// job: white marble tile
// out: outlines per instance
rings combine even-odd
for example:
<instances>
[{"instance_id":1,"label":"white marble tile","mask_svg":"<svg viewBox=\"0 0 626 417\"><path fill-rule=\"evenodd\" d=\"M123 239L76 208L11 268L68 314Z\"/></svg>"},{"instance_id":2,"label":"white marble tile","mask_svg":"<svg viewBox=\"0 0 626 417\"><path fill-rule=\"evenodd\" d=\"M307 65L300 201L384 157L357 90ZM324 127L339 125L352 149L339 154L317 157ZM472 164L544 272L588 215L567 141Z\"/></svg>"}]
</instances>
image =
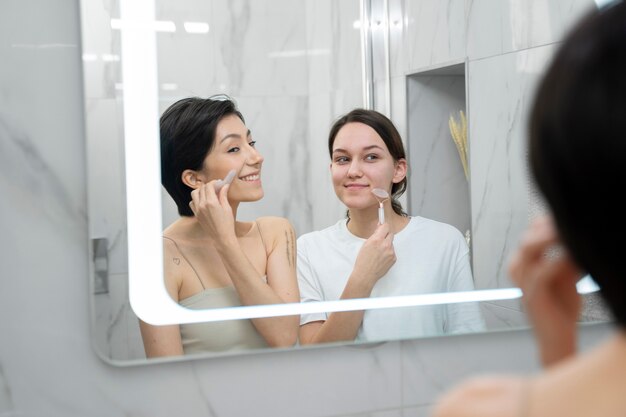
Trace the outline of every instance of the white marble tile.
<instances>
[{"instance_id":1,"label":"white marble tile","mask_svg":"<svg viewBox=\"0 0 626 417\"><path fill-rule=\"evenodd\" d=\"M408 138L408 124L411 117L407 109L407 88L408 90L407 81L407 77L403 75L400 76L392 77L390 86L391 90L390 92L391 96L391 108L390 117L401 136L405 144L405 148Z\"/></svg>"},{"instance_id":2,"label":"white marble tile","mask_svg":"<svg viewBox=\"0 0 626 417\"><path fill-rule=\"evenodd\" d=\"M101 2L86 2L80 7L82 27L91 31L94 35L81 38L81 45L84 70L84 91L87 98L115 98L119 93L119 89L122 81L121 70L121 50L120 31L111 29L111 18L119 18L119 11L116 2L108 0Z\"/></svg>"},{"instance_id":3,"label":"white marble tile","mask_svg":"<svg viewBox=\"0 0 626 417\"><path fill-rule=\"evenodd\" d=\"M392 88L388 84L386 80L378 80L374 82L373 89L373 109L387 116L389 116L390 107L387 96L391 94L391 91L388 91L388 88Z\"/></svg>"},{"instance_id":4,"label":"white marble tile","mask_svg":"<svg viewBox=\"0 0 626 417\"><path fill-rule=\"evenodd\" d=\"M122 127L123 122L121 101L114 99L87 99L85 115L87 158L86 162L89 167L87 177L89 227L90 239L105 238L108 243L108 270L110 274L128 273L128 250L126 220L125 175L124 147Z\"/></svg>"},{"instance_id":5,"label":"white marble tile","mask_svg":"<svg viewBox=\"0 0 626 417\"><path fill-rule=\"evenodd\" d=\"M426 417L431 416L433 407L430 405L423 405L421 406L411 407L407 407L403 409L402 417Z\"/></svg>"},{"instance_id":6,"label":"white marble tile","mask_svg":"<svg viewBox=\"0 0 626 417\"><path fill-rule=\"evenodd\" d=\"M471 197L473 266L478 288L512 287L505 271L509 255L515 247L528 221L529 178L525 158L526 129L527 117L535 86L541 71L554 52L554 46L544 46L505 55L469 62L469 136L470 193Z\"/></svg>"},{"instance_id":7,"label":"white marble tile","mask_svg":"<svg viewBox=\"0 0 626 417\"><path fill-rule=\"evenodd\" d=\"M310 52L307 59L309 94L316 94L336 91L361 85L362 68L360 31L354 24L361 18L358 1L348 0L306 0L306 37L307 47Z\"/></svg>"},{"instance_id":8,"label":"white marble tile","mask_svg":"<svg viewBox=\"0 0 626 417\"><path fill-rule=\"evenodd\" d=\"M510 0L493 2L489 0L474 0L468 4L467 37L467 53L470 59L476 59L558 42L573 23L585 12L596 5L593 0L556 0L548 2L541 0L530 0L524 1Z\"/></svg>"},{"instance_id":9,"label":"white marble tile","mask_svg":"<svg viewBox=\"0 0 626 417\"><path fill-rule=\"evenodd\" d=\"M309 416L333 416L362 413L367 411L398 407L401 401L400 371L400 344L388 343L377 346L358 346L338 348L315 348L302 351L268 354L265 361L253 356L244 356L223 361L219 363L201 362L196 363L198 387L211 404L216 415L259 415L259 409L266 416L288 415ZM228 372L235 365L254 373L254 377L244 378L239 374ZM246 401L237 401L238 395L232 390L233 385L246 394ZM277 393L288 393L286 401L276 400ZM321 382L324 388L311 390L311 386ZM331 378L326 370L332 369Z\"/></svg>"},{"instance_id":10,"label":"white marble tile","mask_svg":"<svg viewBox=\"0 0 626 417\"><path fill-rule=\"evenodd\" d=\"M412 42L408 35L408 25L409 21L408 14L408 7L412 0L389 0L389 47L390 69L390 77L393 78L403 76L408 72L410 65Z\"/></svg>"},{"instance_id":11,"label":"white marble tile","mask_svg":"<svg viewBox=\"0 0 626 417\"><path fill-rule=\"evenodd\" d=\"M301 97L269 97L240 99L239 105L254 138L257 142L257 148L264 158L262 178L265 195L263 199L257 202L242 204L238 210L238 218L248 220L267 215L287 217L297 231L312 230L312 195L308 188L307 174L312 160L308 157L309 153L307 138L308 132L308 97Z\"/></svg>"},{"instance_id":12,"label":"white marble tile","mask_svg":"<svg viewBox=\"0 0 626 417\"><path fill-rule=\"evenodd\" d=\"M109 289L107 293L93 295L93 311L92 330L94 347L102 358L107 361L121 363L134 360L145 359L145 355L139 327L139 322L130 305L128 298L128 274L115 274L109 277Z\"/></svg>"},{"instance_id":13,"label":"white marble tile","mask_svg":"<svg viewBox=\"0 0 626 417\"><path fill-rule=\"evenodd\" d=\"M333 417L403 417L402 409L397 408L395 409L383 410L369 411L361 413L332 416Z\"/></svg>"},{"instance_id":14,"label":"white marble tile","mask_svg":"<svg viewBox=\"0 0 626 417\"><path fill-rule=\"evenodd\" d=\"M7 380L5 378L4 371L0 363L0 413L8 415L14 407L11 390Z\"/></svg>"},{"instance_id":15,"label":"white marble tile","mask_svg":"<svg viewBox=\"0 0 626 417\"><path fill-rule=\"evenodd\" d=\"M158 21L172 22L175 26L175 32L158 32L156 37L157 47L157 69L159 88L159 96L163 101L171 97L176 98L195 95L202 96L208 96L216 93L215 86L219 84L216 74L216 62L215 58L221 45L216 42L217 30L215 22L223 17L214 14L214 2L208 1L184 0L174 2L160 0L155 2L155 16ZM185 27L185 22L197 22L206 23L210 26L208 33L189 33Z\"/></svg>"},{"instance_id":16,"label":"white marble tile","mask_svg":"<svg viewBox=\"0 0 626 417\"><path fill-rule=\"evenodd\" d=\"M433 404L440 395L462 380L474 374L500 372L524 372L537 369L538 365L535 355L535 349L528 331L512 331L506 333L507 343L506 348L498 342L503 335L499 333L492 333L458 336L450 336L438 339L426 339L403 342L402 356L403 360L403 408ZM491 345L489 349L484 348Z\"/></svg>"},{"instance_id":17,"label":"white marble tile","mask_svg":"<svg viewBox=\"0 0 626 417\"><path fill-rule=\"evenodd\" d=\"M410 61L404 73L417 71L423 68L437 66L450 62L464 59L465 55L466 36L465 1L461 0L407 0L405 21L406 27L406 39L404 51L397 53L409 53ZM401 73L394 69L394 76Z\"/></svg>"},{"instance_id":18,"label":"white marble tile","mask_svg":"<svg viewBox=\"0 0 626 417\"><path fill-rule=\"evenodd\" d=\"M370 8L370 27L372 59L373 80L376 82L381 82L386 80L388 76L387 71L388 60L387 51L390 46L390 33L387 28L389 22L386 20L385 1L372 1Z\"/></svg>"},{"instance_id":19,"label":"white marble tile","mask_svg":"<svg viewBox=\"0 0 626 417\"><path fill-rule=\"evenodd\" d=\"M220 0L214 0L212 8L215 41L217 45L213 58L217 64L216 79L218 86L224 86L224 90L235 96L280 95L304 95L308 89L307 55L312 52L307 50L306 37L306 20L304 3L286 0L274 1L235 2Z\"/></svg>"}]
</instances>

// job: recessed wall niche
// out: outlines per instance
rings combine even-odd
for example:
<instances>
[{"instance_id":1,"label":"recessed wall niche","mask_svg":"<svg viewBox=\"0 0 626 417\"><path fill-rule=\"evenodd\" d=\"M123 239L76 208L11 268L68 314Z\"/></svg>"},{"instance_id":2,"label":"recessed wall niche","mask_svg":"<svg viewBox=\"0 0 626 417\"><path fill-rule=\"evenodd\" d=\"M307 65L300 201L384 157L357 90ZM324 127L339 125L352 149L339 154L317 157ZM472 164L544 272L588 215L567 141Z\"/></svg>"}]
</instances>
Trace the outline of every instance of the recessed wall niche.
<instances>
[{"instance_id":1,"label":"recessed wall niche","mask_svg":"<svg viewBox=\"0 0 626 417\"><path fill-rule=\"evenodd\" d=\"M409 176L408 209L410 214L421 216L453 225L464 235L471 227L469 181L465 176L459 153L450 132L449 124L450 116L460 123L459 110L467 115L465 71L465 63L461 62L407 75L408 127L407 149L410 166Z\"/></svg>"}]
</instances>

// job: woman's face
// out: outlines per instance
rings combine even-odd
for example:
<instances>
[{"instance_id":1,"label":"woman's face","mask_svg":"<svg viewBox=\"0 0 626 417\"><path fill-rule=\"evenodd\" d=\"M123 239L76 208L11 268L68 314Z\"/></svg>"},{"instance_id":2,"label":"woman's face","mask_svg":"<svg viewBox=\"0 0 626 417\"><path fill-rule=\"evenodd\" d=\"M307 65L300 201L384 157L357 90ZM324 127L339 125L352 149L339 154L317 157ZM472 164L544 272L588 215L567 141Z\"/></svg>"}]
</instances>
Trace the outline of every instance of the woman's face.
<instances>
[{"instance_id":1,"label":"woman's face","mask_svg":"<svg viewBox=\"0 0 626 417\"><path fill-rule=\"evenodd\" d=\"M239 117L235 115L228 115L221 119L216 128L214 145L204 161L202 170L198 172L198 178L205 182L224 178L232 168L237 172L228 193L228 200L241 202L250 201L256 201L262 198L264 194L260 177L263 158L255 148L255 143L252 139L250 131Z\"/></svg>"},{"instance_id":2,"label":"woman's face","mask_svg":"<svg viewBox=\"0 0 626 417\"><path fill-rule=\"evenodd\" d=\"M391 196L391 188L393 183L400 182L406 174L406 164L405 160L395 161L384 142L374 129L364 123L352 122L342 127L336 135L332 150L331 172L334 189L339 199L350 209L363 209L379 205L371 191L374 187L386 190Z\"/></svg>"}]
</instances>

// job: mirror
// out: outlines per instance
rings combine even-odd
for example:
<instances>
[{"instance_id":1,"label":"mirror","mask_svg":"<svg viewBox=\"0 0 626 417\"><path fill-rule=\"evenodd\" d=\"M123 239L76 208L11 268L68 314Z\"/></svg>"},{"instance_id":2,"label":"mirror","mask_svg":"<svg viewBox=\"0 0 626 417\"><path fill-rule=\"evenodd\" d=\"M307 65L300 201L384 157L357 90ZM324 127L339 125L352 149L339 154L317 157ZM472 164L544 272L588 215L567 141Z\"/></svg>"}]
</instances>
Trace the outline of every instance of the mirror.
<instances>
[{"instance_id":1,"label":"mirror","mask_svg":"<svg viewBox=\"0 0 626 417\"><path fill-rule=\"evenodd\" d=\"M525 117L534 86L563 32L593 1L562 12L559 0L527 9L506 3L494 4L408 0L386 1L335 0L313 1L272 0L150 1L123 2L124 15L118 2L81 2L87 153L89 180L89 224L92 241L92 308L95 345L102 358L117 365L146 362L136 314L153 301L163 323L291 314L298 309L337 311L364 308L402 309L420 302L424 311L432 304L478 300L488 331L525 326L518 293L506 278L506 260L530 217L544 208L529 185L524 160ZM375 298L309 306L304 304L189 311L168 300L162 286L144 285L162 274L160 230L178 217L173 203L159 185L157 117L177 99L190 96L206 97L223 92L235 99L264 156L264 199L240 206L237 219L250 220L270 214L289 218L298 235L327 227L346 215L332 188L325 142L333 119L357 107L372 107L391 117L406 142L410 167L408 192L402 202L409 213L452 224L463 233L468 231L475 288L473 294L419 294L407 297ZM460 109L468 115L469 179L465 174L447 124L451 115L457 116ZM606 319L602 309L588 308L584 320ZM122 41L146 46L136 49L122 48ZM136 71L150 61L158 64L147 71ZM512 23L500 28L500 20Z\"/></svg>"}]
</instances>

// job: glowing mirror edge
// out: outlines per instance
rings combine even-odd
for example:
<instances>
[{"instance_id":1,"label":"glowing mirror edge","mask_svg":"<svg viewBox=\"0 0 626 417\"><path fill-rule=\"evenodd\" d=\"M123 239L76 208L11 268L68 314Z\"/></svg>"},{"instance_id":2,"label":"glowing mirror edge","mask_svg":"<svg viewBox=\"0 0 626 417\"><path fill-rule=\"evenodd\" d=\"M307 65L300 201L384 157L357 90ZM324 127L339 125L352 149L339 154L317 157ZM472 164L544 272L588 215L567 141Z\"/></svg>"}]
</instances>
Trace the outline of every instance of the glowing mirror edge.
<instances>
[{"instance_id":1,"label":"glowing mirror edge","mask_svg":"<svg viewBox=\"0 0 626 417\"><path fill-rule=\"evenodd\" d=\"M160 178L160 160L157 68L154 0L125 0L120 3L121 21L122 62L127 209L129 281L129 297L131 306L138 317L147 322L156 325L203 322L315 313L433 305L453 303L514 299L521 297L522 293L519 288L512 288L358 299L273 305L262 305L200 310L190 310L179 305L167 293L163 280L161 235L162 223L160 183L145 180L145 178ZM580 293L596 292L598 288L591 279L579 281L578 288Z\"/></svg>"}]
</instances>

